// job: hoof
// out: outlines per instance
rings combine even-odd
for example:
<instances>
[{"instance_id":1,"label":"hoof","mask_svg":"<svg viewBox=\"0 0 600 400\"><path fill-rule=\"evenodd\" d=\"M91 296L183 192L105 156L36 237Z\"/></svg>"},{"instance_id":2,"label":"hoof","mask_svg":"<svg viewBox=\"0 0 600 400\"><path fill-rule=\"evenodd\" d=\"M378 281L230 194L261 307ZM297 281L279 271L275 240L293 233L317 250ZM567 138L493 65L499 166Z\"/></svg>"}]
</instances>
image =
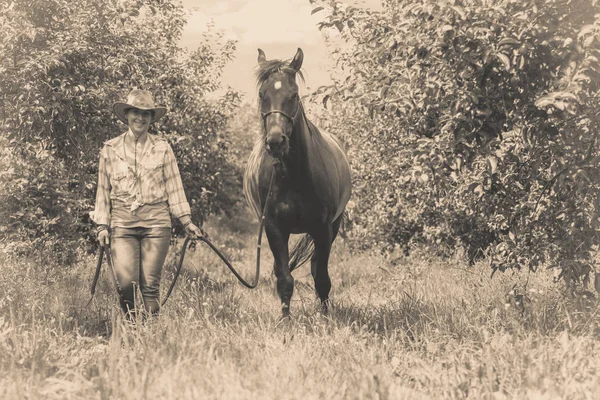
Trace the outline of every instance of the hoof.
<instances>
[{"instance_id":1,"label":"hoof","mask_svg":"<svg viewBox=\"0 0 600 400\"><path fill-rule=\"evenodd\" d=\"M276 326L279 327L286 328L291 326L291 316L288 312L286 315L282 314L279 318L276 323Z\"/></svg>"},{"instance_id":2,"label":"hoof","mask_svg":"<svg viewBox=\"0 0 600 400\"><path fill-rule=\"evenodd\" d=\"M290 317L290 309L289 305L283 304L282 307L282 314L280 320L289 319Z\"/></svg>"},{"instance_id":3,"label":"hoof","mask_svg":"<svg viewBox=\"0 0 600 400\"><path fill-rule=\"evenodd\" d=\"M291 321L291 316L289 313L286 315L281 315L279 319L278 323L286 323L290 321Z\"/></svg>"},{"instance_id":4,"label":"hoof","mask_svg":"<svg viewBox=\"0 0 600 400\"><path fill-rule=\"evenodd\" d=\"M329 313L329 300L326 300L321 303L321 313L324 315L328 315Z\"/></svg>"}]
</instances>

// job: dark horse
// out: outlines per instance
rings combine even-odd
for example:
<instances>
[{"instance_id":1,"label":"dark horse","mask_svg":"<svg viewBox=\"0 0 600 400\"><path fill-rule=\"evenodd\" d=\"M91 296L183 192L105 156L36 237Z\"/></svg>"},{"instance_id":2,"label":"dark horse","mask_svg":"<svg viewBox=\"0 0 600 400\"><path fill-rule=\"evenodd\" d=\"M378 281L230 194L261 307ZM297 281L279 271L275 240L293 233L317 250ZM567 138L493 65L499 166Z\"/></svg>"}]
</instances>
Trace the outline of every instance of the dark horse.
<instances>
[{"instance_id":1,"label":"dark horse","mask_svg":"<svg viewBox=\"0 0 600 400\"><path fill-rule=\"evenodd\" d=\"M302 76L300 70L303 60L303 52L299 48L292 61L266 60L264 52L259 49L257 77L257 85L259 89L259 105L262 118L262 136L256 143L249 159L244 178L244 192L247 200L257 216L261 215L271 185L271 196L265 214L265 230L274 259L274 270L277 280L277 291L282 303L283 318L288 316L295 282L290 272L310 258L312 274L317 294L321 301L322 309L326 314L331 283L328 271L328 263L331 247L344 217L345 207L351 195L351 181L349 164L341 143L336 137L320 130L307 119L299 96L296 75ZM298 242L290 254L288 247L290 234L307 233Z\"/></svg>"}]
</instances>

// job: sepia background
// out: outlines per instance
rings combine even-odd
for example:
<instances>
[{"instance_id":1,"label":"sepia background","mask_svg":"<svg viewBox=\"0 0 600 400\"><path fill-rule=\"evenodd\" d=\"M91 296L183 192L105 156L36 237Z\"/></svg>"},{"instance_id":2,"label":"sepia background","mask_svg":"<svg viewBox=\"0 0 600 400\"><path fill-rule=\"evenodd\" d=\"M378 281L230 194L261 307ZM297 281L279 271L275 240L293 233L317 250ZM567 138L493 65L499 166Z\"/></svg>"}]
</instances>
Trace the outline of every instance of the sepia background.
<instances>
[{"instance_id":1,"label":"sepia background","mask_svg":"<svg viewBox=\"0 0 600 400\"><path fill-rule=\"evenodd\" d=\"M307 56L303 67L307 80L306 85L309 90L331 83L330 75L333 64L329 54L327 45L331 35L321 32L316 25L323 19L317 14L310 15L315 6L304 0L286 0L277 2L256 0L240 1L217 1L187 0L182 3L191 13L182 34L181 45L192 49L197 43L197 36L203 32L208 24L213 23L215 28L224 30L228 38L236 41L236 50L235 57L223 70L223 83L232 86L246 95L250 101L255 95L255 88L253 76L253 68L256 64L257 48L262 48L270 58L287 59L292 57L296 48L301 47ZM374 10L382 9L379 0L356 0L346 2Z\"/></svg>"},{"instance_id":2,"label":"sepia background","mask_svg":"<svg viewBox=\"0 0 600 400\"><path fill-rule=\"evenodd\" d=\"M0 246L0 399L188 398L243 399L414 399L447 398L518 399L594 399L600 388L598 231L600 224L599 122L600 6L596 0L347 0L184 0L0 0ZM352 196L346 210L349 222L334 244L329 268L332 278L331 311L322 315L308 266L296 270L291 320L281 320L270 251L264 245L259 288L252 291L240 286L214 253L200 242L186 253L183 275L158 318L132 325L122 319L106 262L92 301L89 288L99 255L92 218L101 144L127 129L111 112L111 105L136 87L150 90L170 112L150 129L170 142L175 152L193 217L246 278L253 273L258 225L242 195L242 177L252 145L262 137L254 77L259 47L269 59L291 59L299 47L304 50L302 102L310 121L344 141L352 170ZM172 280L183 240L182 227L176 223L161 288L163 297Z\"/></svg>"}]
</instances>

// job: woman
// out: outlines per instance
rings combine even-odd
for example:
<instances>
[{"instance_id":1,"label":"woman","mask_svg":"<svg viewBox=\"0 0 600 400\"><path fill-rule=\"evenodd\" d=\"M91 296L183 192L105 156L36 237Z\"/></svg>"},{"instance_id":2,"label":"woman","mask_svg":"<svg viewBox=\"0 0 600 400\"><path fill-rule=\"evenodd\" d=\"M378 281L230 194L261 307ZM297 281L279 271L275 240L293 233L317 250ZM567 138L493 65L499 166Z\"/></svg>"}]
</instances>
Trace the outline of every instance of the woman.
<instances>
[{"instance_id":1,"label":"woman","mask_svg":"<svg viewBox=\"0 0 600 400\"><path fill-rule=\"evenodd\" d=\"M98 186L93 220L98 224L98 240L102 246L110 244L115 274L121 297L120 304L128 318L130 311L134 311L134 291L136 284L140 288L146 313L157 314L160 308L159 297L159 288L162 269L168 251L171 235L171 215L179 219L188 235L199 236L204 234L191 220L191 211L185 195L174 153L166 140L148 133L149 125L166 115L166 108L155 106L151 93L145 90L133 89L125 102L118 102L113 105L113 110L117 117L129 127L126 132L106 142L100 153Z\"/></svg>"}]
</instances>

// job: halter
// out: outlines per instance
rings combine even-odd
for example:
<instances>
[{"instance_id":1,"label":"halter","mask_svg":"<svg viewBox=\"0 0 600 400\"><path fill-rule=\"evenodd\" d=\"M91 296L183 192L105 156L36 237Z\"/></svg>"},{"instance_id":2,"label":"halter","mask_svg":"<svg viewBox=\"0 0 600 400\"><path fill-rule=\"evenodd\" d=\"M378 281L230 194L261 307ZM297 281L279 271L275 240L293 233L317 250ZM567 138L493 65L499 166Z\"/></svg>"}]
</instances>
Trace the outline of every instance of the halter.
<instances>
[{"instance_id":1,"label":"halter","mask_svg":"<svg viewBox=\"0 0 600 400\"><path fill-rule=\"evenodd\" d=\"M295 118L297 117L299 109L300 109L300 102L298 99L298 104L295 112L293 116L293 117L283 111L279 110L272 110L265 113L261 112L261 113L265 127L266 129L266 119L269 115L274 114L280 114L287 118L291 123L292 125L292 130L294 126Z\"/></svg>"}]
</instances>

